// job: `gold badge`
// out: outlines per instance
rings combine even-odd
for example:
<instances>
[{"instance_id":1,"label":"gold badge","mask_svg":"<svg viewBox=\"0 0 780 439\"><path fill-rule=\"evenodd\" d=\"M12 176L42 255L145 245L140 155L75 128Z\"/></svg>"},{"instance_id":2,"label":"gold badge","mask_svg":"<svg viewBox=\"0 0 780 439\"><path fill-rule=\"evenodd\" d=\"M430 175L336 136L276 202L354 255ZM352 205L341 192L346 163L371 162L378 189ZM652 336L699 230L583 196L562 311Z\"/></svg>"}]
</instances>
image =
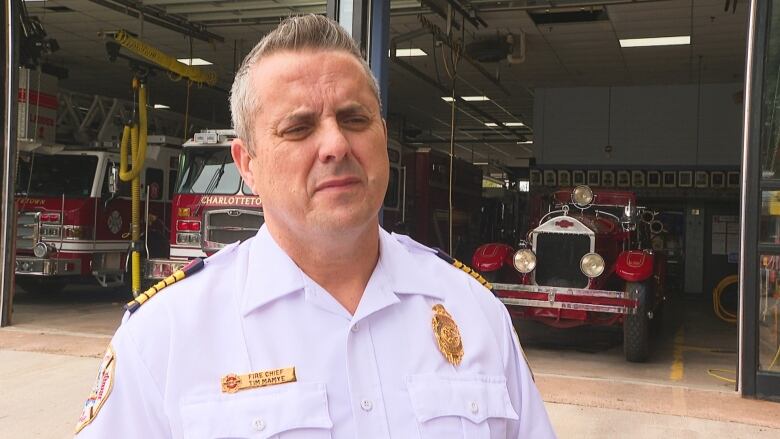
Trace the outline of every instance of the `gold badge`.
<instances>
[{"instance_id":1,"label":"gold badge","mask_svg":"<svg viewBox=\"0 0 780 439\"><path fill-rule=\"evenodd\" d=\"M451 316L441 304L437 304L433 306L434 315L432 319L433 330L440 350L447 360L454 365L459 365L464 353L461 337L457 325Z\"/></svg>"},{"instance_id":2,"label":"gold badge","mask_svg":"<svg viewBox=\"0 0 780 439\"><path fill-rule=\"evenodd\" d=\"M221 378L221 388L223 393L234 393L240 390L263 387L298 381L297 380L294 367L262 371L241 375L233 374L229 374Z\"/></svg>"}]
</instances>

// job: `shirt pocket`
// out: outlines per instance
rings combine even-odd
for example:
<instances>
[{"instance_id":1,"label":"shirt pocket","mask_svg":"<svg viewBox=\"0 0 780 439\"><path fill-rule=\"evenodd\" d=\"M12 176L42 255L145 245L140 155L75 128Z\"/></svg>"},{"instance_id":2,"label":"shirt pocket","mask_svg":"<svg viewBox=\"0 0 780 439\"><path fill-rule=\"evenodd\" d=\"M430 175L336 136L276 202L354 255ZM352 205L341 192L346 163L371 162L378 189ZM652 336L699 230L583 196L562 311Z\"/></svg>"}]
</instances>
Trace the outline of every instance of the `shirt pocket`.
<instances>
[{"instance_id":1,"label":"shirt pocket","mask_svg":"<svg viewBox=\"0 0 780 439\"><path fill-rule=\"evenodd\" d=\"M215 398L183 404L181 410L183 437L187 439L310 439L331 439L332 422L329 414L325 384L298 382L279 386L275 388L245 390L235 394L222 394Z\"/></svg>"},{"instance_id":2,"label":"shirt pocket","mask_svg":"<svg viewBox=\"0 0 780 439\"><path fill-rule=\"evenodd\" d=\"M505 378L501 376L478 375L454 376L445 376L434 374L412 375L407 378L407 387L420 434L422 439L441 438L458 438L477 439L506 437L507 421L518 420L518 416L511 404Z\"/></svg>"}]
</instances>

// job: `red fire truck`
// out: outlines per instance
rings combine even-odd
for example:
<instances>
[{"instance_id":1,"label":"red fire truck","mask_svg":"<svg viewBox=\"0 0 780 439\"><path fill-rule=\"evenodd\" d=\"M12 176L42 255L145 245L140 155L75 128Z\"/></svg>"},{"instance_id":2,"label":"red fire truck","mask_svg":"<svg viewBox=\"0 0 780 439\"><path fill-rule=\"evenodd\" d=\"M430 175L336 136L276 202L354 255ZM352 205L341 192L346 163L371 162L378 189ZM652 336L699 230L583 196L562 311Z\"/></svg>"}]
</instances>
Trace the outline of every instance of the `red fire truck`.
<instances>
[{"instance_id":1,"label":"red fire truck","mask_svg":"<svg viewBox=\"0 0 780 439\"><path fill-rule=\"evenodd\" d=\"M129 246L130 212L129 184L120 184L118 178L119 153L116 149L97 148L80 145L42 146L20 154L17 170L16 191L17 226L16 245L16 281L26 291L56 292L75 281L93 278L103 286L119 285L124 281L127 254ZM153 220L146 224L148 251L164 252L166 248L159 243L169 214L169 180L175 177L179 148L163 144L149 144L146 169L141 177L143 188L148 187L148 217ZM149 136L152 141L165 141L165 137Z\"/></svg>"},{"instance_id":2,"label":"red fire truck","mask_svg":"<svg viewBox=\"0 0 780 439\"><path fill-rule=\"evenodd\" d=\"M234 242L243 240L255 235L263 223L262 202L243 181L231 156L230 145L236 134L231 130L206 130L195 134L193 138L185 143L179 165L179 177L175 186L170 224L170 258L154 258L147 260L144 279L149 284L166 277L196 257L205 257Z\"/></svg>"},{"instance_id":3,"label":"red fire truck","mask_svg":"<svg viewBox=\"0 0 780 439\"><path fill-rule=\"evenodd\" d=\"M134 103L103 96L81 94L58 89L55 77L21 68L19 92L19 153L15 183L17 220L16 249L16 282L26 291L57 292L70 283L95 280L102 286L120 285L126 279L131 207L129 184L119 182L119 141L123 122L133 113ZM170 135L149 135L144 171L140 174L147 222L143 224L145 255L166 257L172 186L176 180L181 141L178 137L185 131L184 118L173 112L149 109L149 124L156 132ZM202 121L189 117L189 131L203 125Z\"/></svg>"}]
</instances>

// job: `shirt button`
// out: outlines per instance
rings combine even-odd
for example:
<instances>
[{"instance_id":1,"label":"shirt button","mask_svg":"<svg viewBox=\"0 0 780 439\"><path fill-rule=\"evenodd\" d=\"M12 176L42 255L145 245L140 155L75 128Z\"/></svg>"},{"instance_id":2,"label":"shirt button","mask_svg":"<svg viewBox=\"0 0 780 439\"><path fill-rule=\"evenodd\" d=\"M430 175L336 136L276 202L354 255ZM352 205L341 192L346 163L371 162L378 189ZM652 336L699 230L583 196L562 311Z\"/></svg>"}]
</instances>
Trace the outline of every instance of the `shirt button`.
<instances>
[{"instance_id":1,"label":"shirt button","mask_svg":"<svg viewBox=\"0 0 780 439\"><path fill-rule=\"evenodd\" d=\"M258 418L253 421L253 424L254 428L258 431L263 431L266 425L265 422L261 419Z\"/></svg>"},{"instance_id":2,"label":"shirt button","mask_svg":"<svg viewBox=\"0 0 780 439\"><path fill-rule=\"evenodd\" d=\"M365 399L361 401L361 408L365 411L371 411L373 407L372 401Z\"/></svg>"},{"instance_id":3,"label":"shirt button","mask_svg":"<svg viewBox=\"0 0 780 439\"><path fill-rule=\"evenodd\" d=\"M472 401L470 404L470 409L473 414L477 414L479 411L479 407L477 403L478 402Z\"/></svg>"},{"instance_id":4,"label":"shirt button","mask_svg":"<svg viewBox=\"0 0 780 439\"><path fill-rule=\"evenodd\" d=\"M359 331L359 325L360 324L356 323L351 327L351 332L356 333Z\"/></svg>"}]
</instances>

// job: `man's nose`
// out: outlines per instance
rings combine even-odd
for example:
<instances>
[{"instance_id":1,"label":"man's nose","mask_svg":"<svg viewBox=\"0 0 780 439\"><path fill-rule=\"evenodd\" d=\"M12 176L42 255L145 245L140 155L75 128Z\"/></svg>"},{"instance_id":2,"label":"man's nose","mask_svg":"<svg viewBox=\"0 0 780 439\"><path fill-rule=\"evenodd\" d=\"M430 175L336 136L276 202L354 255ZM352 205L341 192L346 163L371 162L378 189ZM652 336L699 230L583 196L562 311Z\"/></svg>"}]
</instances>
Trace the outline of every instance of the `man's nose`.
<instances>
[{"instance_id":1,"label":"man's nose","mask_svg":"<svg viewBox=\"0 0 780 439\"><path fill-rule=\"evenodd\" d=\"M335 121L331 120L321 125L320 143L318 152L319 160L323 162L334 161L339 161L343 159L351 149L349 141L345 135L342 127Z\"/></svg>"}]
</instances>

